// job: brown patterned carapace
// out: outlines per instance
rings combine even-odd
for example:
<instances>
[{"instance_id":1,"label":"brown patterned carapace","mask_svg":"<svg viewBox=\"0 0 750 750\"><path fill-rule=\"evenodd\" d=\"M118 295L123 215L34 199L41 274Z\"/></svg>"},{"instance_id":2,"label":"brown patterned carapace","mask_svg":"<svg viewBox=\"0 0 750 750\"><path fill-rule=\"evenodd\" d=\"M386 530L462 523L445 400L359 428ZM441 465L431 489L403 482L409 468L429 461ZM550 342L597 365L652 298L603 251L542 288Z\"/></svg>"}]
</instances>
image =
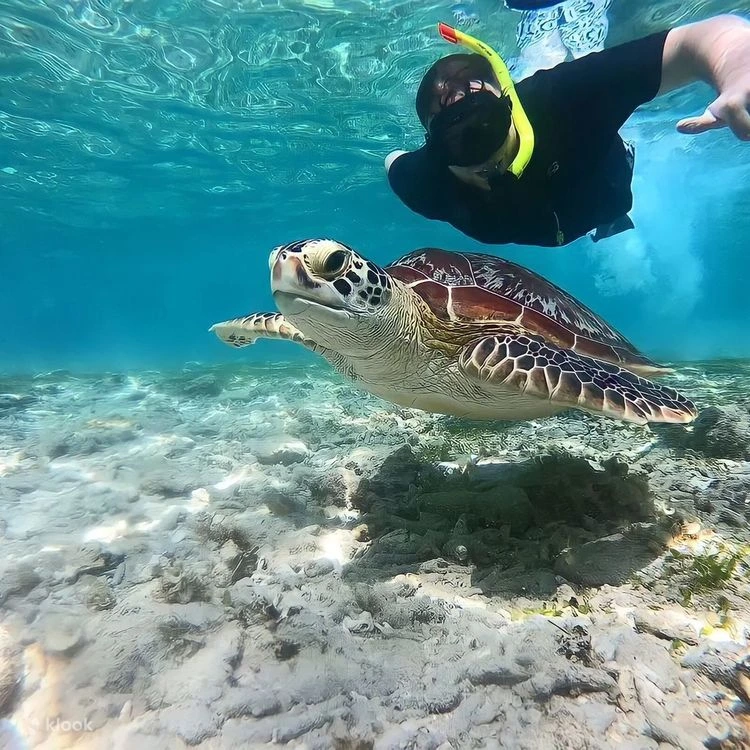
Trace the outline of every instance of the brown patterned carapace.
<instances>
[{"instance_id":1,"label":"brown patterned carapace","mask_svg":"<svg viewBox=\"0 0 750 750\"><path fill-rule=\"evenodd\" d=\"M669 371L643 355L621 334L560 288L529 270L499 257L476 253L457 253L431 248L422 248L400 258L384 269L393 277L403 282L422 298L439 319L458 321L482 320L515 321L528 331L540 335L561 347L602 360L623 365L636 371L653 373Z\"/></svg>"}]
</instances>

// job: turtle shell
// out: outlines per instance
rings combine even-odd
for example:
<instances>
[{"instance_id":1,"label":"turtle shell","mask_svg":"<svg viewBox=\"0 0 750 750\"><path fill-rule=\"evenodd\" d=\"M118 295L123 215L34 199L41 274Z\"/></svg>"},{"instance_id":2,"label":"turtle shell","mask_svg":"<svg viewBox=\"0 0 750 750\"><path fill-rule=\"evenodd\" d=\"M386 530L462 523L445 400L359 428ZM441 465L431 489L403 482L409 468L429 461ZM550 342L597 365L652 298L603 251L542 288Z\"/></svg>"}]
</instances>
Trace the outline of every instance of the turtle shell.
<instances>
[{"instance_id":1,"label":"turtle shell","mask_svg":"<svg viewBox=\"0 0 750 750\"><path fill-rule=\"evenodd\" d=\"M589 309L560 288L530 270L499 257L476 253L458 253L432 248L422 248L400 258L384 269L393 277L401 281L423 299L438 319L449 321L515 321L530 333L538 335L562 348L620 365L638 372L651 373L668 371L641 354L626 338Z\"/></svg>"}]
</instances>

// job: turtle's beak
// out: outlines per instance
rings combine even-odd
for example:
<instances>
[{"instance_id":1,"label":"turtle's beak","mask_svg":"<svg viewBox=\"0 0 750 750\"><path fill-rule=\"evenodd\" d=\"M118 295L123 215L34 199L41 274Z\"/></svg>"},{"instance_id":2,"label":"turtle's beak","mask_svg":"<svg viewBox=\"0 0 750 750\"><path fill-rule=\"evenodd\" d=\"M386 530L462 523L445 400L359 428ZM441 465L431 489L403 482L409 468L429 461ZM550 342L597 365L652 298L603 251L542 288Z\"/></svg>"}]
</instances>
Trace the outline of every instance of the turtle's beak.
<instances>
[{"instance_id":1,"label":"turtle's beak","mask_svg":"<svg viewBox=\"0 0 750 750\"><path fill-rule=\"evenodd\" d=\"M295 255L288 255L282 251L277 251L271 265L271 286L274 293L278 291L292 293L300 292L304 290L313 291L320 288L320 284L312 279L306 269L300 257Z\"/></svg>"},{"instance_id":2,"label":"turtle's beak","mask_svg":"<svg viewBox=\"0 0 750 750\"><path fill-rule=\"evenodd\" d=\"M269 259L271 274L271 290L279 308L283 312L287 312L282 308L288 305L292 300L303 301L327 308L340 310L342 308L340 296L330 286L326 281L313 279L299 254L289 252L282 247L274 250ZM296 303L295 308L300 306Z\"/></svg>"}]
</instances>

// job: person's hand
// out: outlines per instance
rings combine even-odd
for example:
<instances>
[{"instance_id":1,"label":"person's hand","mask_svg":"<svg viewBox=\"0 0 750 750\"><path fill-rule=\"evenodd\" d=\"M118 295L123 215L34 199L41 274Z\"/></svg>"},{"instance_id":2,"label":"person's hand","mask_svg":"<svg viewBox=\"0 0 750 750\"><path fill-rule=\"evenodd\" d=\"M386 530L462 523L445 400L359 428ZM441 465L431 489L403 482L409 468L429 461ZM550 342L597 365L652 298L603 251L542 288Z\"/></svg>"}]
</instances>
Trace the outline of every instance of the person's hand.
<instances>
[{"instance_id":1,"label":"person's hand","mask_svg":"<svg viewBox=\"0 0 750 750\"><path fill-rule=\"evenodd\" d=\"M677 125L677 130L682 133L697 134L723 127L729 127L738 138L745 141L750 141L750 31L743 29L734 29L719 40L723 43L723 49L716 50L719 61L713 71L713 75L719 95L708 107L702 115L681 120Z\"/></svg>"},{"instance_id":2,"label":"person's hand","mask_svg":"<svg viewBox=\"0 0 750 750\"><path fill-rule=\"evenodd\" d=\"M402 150L394 150L387 155L384 160L384 163L386 174L388 173L394 161L400 156L409 152Z\"/></svg>"}]
</instances>

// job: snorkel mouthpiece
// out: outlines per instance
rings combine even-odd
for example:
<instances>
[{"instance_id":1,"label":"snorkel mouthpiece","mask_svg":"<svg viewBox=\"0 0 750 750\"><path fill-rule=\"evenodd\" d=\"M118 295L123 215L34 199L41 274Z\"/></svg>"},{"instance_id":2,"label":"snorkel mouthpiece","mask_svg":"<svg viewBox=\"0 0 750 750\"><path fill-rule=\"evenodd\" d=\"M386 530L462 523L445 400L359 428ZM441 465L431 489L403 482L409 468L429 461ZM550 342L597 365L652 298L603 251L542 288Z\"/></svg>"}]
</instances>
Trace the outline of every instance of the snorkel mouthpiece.
<instances>
[{"instance_id":1,"label":"snorkel mouthpiece","mask_svg":"<svg viewBox=\"0 0 750 750\"><path fill-rule=\"evenodd\" d=\"M534 133L530 122L520 102L508 69L501 57L489 46L477 39L442 22L437 25L440 36L450 43L463 45L472 51L484 57L489 62L500 85L503 95L508 97L511 103L511 118L519 138L519 148L518 153L509 167L509 171L519 178L530 161L534 147Z\"/></svg>"}]
</instances>

